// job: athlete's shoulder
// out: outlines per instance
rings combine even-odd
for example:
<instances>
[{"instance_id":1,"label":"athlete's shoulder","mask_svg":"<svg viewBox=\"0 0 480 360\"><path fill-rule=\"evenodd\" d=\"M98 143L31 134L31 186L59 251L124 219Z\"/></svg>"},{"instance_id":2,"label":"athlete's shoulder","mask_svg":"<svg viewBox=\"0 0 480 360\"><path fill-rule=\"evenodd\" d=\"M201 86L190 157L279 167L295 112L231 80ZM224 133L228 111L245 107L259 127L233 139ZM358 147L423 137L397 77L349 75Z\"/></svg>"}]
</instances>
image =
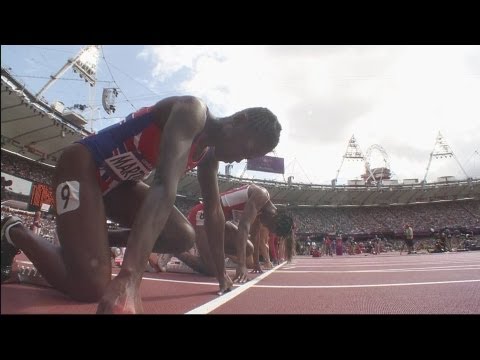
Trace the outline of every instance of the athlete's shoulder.
<instances>
[{"instance_id":1,"label":"athlete's shoulder","mask_svg":"<svg viewBox=\"0 0 480 360\"><path fill-rule=\"evenodd\" d=\"M156 103L154 106L157 109L161 109L167 107L169 108L174 106L177 107L197 107L206 111L207 106L201 99L195 96L189 95L184 95L182 96L173 96L165 98Z\"/></svg>"},{"instance_id":2,"label":"athlete's shoulder","mask_svg":"<svg viewBox=\"0 0 480 360\"><path fill-rule=\"evenodd\" d=\"M248 187L249 196L254 196L252 195L259 196L267 196L269 199L269 194L268 190L264 187L256 184L249 184Z\"/></svg>"}]
</instances>

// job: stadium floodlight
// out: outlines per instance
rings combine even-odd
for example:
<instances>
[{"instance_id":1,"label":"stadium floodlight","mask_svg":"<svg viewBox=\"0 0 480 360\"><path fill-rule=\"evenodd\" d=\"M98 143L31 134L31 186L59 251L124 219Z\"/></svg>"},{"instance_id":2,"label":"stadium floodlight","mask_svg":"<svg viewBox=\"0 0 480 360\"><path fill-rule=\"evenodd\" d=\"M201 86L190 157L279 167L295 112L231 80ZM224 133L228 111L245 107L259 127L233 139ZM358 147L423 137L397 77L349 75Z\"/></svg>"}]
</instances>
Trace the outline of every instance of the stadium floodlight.
<instances>
[{"instance_id":1,"label":"stadium floodlight","mask_svg":"<svg viewBox=\"0 0 480 360\"><path fill-rule=\"evenodd\" d=\"M35 96L38 98L57 80L69 69L72 68L74 72L80 74L78 75L93 87L96 82L97 65L100 53L100 45L90 45L81 49L79 53L72 59L69 59L64 65L56 74L52 75L50 80L45 84Z\"/></svg>"},{"instance_id":2,"label":"stadium floodlight","mask_svg":"<svg viewBox=\"0 0 480 360\"><path fill-rule=\"evenodd\" d=\"M365 162L365 158L361 149L358 143L353 134L352 135L348 143L347 148L344 155L343 155L341 163L339 168L337 171L335 179L334 178L336 184L337 183L339 174L345 160L357 161L361 161Z\"/></svg>"},{"instance_id":3,"label":"stadium floodlight","mask_svg":"<svg viewBox=\"0 0 480 360\"><path fill-rule=\"evenodd\" d=\"M73 70L78 72L81 78L82 78L92 86L94 86L96 82L96 74L99 55L99 45L90 45L83 49L77 58L73 62Z\"/></svg>"},{"instance_id":4,"label":"stadium floodlight","mask_svg":"<svg viewBox=\"0 0 480 360\"><path fill-rule=\"evenodd\" d=\"M455 160L467 179L469 178L468 174L467 174L462 166L456 157L453 151L448 144L440 132L438 132L433 150L430 154L429 160L424 177L424 183L426 180L430 167L433 158L437 159L446 158L454 158Z\"/></svg>"},{"instance_id":5,"label":"stadium floodlight","mask_svg":"<svg viewBox=\"0 0 480 360\"><path fill-rule=\"evenodd\" d=\"M116 99L118 96L118 89L114 88L105 88L103 89L102 100L102 105L107 114L114 113L116 109L115 104Z\"/></svg>"}]
</instances>

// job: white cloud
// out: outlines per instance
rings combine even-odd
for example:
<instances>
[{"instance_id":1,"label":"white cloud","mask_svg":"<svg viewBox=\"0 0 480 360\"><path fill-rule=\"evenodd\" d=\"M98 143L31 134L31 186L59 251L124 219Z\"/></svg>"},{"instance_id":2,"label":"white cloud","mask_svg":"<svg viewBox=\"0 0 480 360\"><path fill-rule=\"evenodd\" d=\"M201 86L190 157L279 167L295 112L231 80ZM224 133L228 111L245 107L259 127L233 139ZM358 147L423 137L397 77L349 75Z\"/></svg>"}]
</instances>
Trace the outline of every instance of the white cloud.
<instances>
[{"instance_id":1,"label":"white cloud","mask_svg":"<svg viewBox=\"0 0 480 360\"><path fill-rule=\"evenodd\" d=\"M390 158L391 170L400 178L423 178L436 135L440 130L460 161L474 163L477 155L471 157L480 147L478 136L480 132L480 46L152 46L144 49L140 56L153 62L152 76L159 82L178 77L178 91L203 97L214 113L223 116L250 106L266 106L276 113L284 129L277 151L293 169L296 181L329 182L336 174L351 135L355 135L364 153L372 144L379 144L386 150ZM455 161L450 164L438 160L432 163L429 179L444 175L462 174ZM339 176L345 179L359 176L363 168L345 161ZM480 159L467 168L479 176Z\"/></svg>"}]
</instances>

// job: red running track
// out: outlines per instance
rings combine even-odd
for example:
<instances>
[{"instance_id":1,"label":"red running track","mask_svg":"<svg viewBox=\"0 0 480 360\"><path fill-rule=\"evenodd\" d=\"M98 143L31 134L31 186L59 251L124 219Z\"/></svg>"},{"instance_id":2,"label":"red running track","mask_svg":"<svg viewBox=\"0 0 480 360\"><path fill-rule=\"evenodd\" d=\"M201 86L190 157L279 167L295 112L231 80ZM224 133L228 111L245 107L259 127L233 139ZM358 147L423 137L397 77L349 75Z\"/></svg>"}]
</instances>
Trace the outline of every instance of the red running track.
<instances>
[{"instance_id":1,"label":"red running track","mask_svg":"<svg viewBox=\"0 0 480 360\"><path fill-rule=\"evenodd\" d=\"M153 274L145 273L141 288L145 313L150 314L361 314L480 314L480 251L459 253L400 255L396 253L366 256L362 255L314 258L310 257L296 257L291 264L283 264L259 276L251 274L251 281L220 297L215 294L219 286L215 279L196 274L160 273ZM95 314L96 304L84 304L75 302L53 289L21 284L3 284L1 288L2 314Z\"/></svg>"}]
</instances>

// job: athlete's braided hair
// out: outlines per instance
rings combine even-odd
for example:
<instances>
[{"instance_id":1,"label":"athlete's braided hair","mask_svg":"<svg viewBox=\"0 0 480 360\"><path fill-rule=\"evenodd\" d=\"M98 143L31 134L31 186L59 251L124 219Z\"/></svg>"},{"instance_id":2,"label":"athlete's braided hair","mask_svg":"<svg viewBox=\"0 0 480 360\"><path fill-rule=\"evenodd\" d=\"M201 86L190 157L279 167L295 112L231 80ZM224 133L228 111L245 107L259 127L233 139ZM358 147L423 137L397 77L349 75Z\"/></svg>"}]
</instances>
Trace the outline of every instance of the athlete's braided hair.
<instances>
[{"instance_id":1,"label":"athlete's braided hair","mask_svg":"<svg viewBox=\"0 0 480 360\"><path fill-rule=\"evenodd\" d=\"M295 238L293 232L294 223L293 219L290 215L283 211L280 211L275 216L275 233L280 237L284 238L285 242L285 253L287 261L291 261L294 253L295 243Z\"/></svg>"},{"instance_id":2,"label":"athlete's braided hair","mask_svg":"<svg viewBox=\"0 0 480 360\"><path fill-rule=\"evenodd\" d=\"M282 128L276 116L269 109L261 107L256 107L252 108L247 108L232 115L232 119L243 113L246 117L246 127L252 134L261 138L264 146L272 151L277 146Z\"/></svg>"}]
</instances>

